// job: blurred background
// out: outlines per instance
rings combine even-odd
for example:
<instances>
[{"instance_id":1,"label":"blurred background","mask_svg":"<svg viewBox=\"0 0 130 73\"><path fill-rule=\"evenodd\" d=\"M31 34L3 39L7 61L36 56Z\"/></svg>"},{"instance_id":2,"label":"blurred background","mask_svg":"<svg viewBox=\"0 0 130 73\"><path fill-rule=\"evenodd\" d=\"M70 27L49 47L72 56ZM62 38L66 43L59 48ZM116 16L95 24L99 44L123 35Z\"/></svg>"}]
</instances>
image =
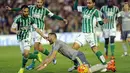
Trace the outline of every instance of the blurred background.
<instances>
[{"instance_id":1,"label":"blurred background","mask_svg":"<svg viewBox=\"0 0 130 73\"><path fill-rule=\"evenodd\" d=\"M60 22L57 20L51 19L47 17L45 18L45 22L46 28L45 26L46 32L52 32L50 31L57 32L80 32L81 30L81 14L75 11L73 11L74 0L46 0L44 5L52 12L55 14L56 14L68 20L68 25L66 25L62 22ZM19 14L18 12L14 12L8 11L5 9L5 5L6 7L7 5L14 8L15 7L21 7L21 5L26 4L34 4L35 2L35 0L0 0L0 35L3 35L14 34L10 32L10 28L12 24L14 17L18 15ZM106 1L108 0L96 0L96 6L99 10L100 9L102 5L106 4ZM115 5L119 7L121 10L122 3L123 5L123 0L114 0ZM79 5L85 6L84 0L79 0ZM129 2L130 4L130 0L128 0Z\"/></svg>"}]
</instances>

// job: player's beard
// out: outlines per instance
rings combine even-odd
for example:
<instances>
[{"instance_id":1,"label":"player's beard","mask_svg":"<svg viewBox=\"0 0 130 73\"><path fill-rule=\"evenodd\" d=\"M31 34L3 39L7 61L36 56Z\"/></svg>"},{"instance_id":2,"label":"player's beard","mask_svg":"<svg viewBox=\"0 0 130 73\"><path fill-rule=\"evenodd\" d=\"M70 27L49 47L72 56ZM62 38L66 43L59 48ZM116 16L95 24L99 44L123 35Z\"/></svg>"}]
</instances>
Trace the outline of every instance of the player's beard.
<instances>
[{"instance_id":1,"label":"player's beard","mask_svg":"<svg viewBox=\"0 0 130 73\"><path fill-rule=\"evenodd\" d=\"M23 14L23 17L28 17L28 14Z\"/></svg>"},{"instance_id":2,"label":"player's beard","mask_svg":"<svg viewBox=\"0 0 130 73\"><path fill-rule=\"evenodd\" d=\"M52 45L54 42L51 40L49 40L50 45Z\"/></svg>"}]
</instances>

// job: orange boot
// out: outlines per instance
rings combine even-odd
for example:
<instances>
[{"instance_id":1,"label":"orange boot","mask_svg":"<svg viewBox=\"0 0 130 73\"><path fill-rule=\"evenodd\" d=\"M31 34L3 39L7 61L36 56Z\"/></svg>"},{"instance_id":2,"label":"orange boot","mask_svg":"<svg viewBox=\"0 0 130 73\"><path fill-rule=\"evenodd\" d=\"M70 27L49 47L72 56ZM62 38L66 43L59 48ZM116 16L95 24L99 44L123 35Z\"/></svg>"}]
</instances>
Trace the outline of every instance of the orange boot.
<instances>
[{"instance_id":1,"label":"orange boot","mask_svg":"<svg viewBox=\"0 0 130 73\"><path fill-rule=\"evenodd\" d=\"M116 71L115 61L114 60L110 60L110 62L108 62L107 70L110 70L114 72Z\"/></svg>"}]
</instances>

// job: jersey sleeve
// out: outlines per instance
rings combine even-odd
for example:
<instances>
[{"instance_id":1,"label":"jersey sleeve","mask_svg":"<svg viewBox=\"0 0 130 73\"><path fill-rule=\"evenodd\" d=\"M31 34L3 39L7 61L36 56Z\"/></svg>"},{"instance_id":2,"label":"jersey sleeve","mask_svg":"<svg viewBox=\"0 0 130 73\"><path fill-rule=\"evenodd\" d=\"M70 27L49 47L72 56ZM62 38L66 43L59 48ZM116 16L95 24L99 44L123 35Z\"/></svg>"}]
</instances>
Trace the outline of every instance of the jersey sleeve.
<instances>
[{"instance_id":1,"label":"jersey sleeve","mask_svg":"<svg viewBox=\"0 0 130 73\"><path fill-rule=\"evenodd\" d=\"M28 5L28 8L31 9L36 5Z\"/></svg>"},{"instance_id":2,"label":"jersey sleeve","mask_svg":"<svg viewBox=\"0 0 130 73\"><path fill-rule=\"evenodd\" d=\"M101 15L103 18L107 18L107 16L105 12L104 11L105 6L102 6L100 10L100 12L103 14Z\"/></svg>"},{"instance_id":3,"label":"jersey sleeve","mask_svg":"<svg viewBox=\"0 0 130 73\"><path fill-rule=\"evenodd\" d=\"M100 10L103 14L104 13L103 8L104 10L104 6L102 6Z\"/></svg>"},{"instance_id":4,"label":"jersey sleeve","mask_svg":"<svg viewBox=\"0 0 130 73\"><path fill-rule=\"evenodd\" d=\"M82 10L83 6L78 6L78 0L75 0L74 5L74 10L77 10L78 12L82 12Z\"/></svg>"},{"instance_id":5,"label":"jersey sleeve","mask_svg":"<svg viewBox=\"0 0 130 73\"><path fill-rule=\"evenodd\" d=\"M122 11L120 11L117 15L117 17L121 17L122 15Z\"/></svg>"},{"instance_id":6,"label":"jersey sleeve","mask_svg":"<svg viewBox=\"0 0 130 73\"><path fill-rule=\"evenodd\" d=\"M95 16L97 21L102 21L101 14L97 9L95 12Z\"/></svg>"},{"instance_id":7,"label":"jersey sleeve","mask_svg":"<svg viewBox=\"0 0 130 73\"><path fill-rule=\"evenodd\" d=\"M51 11L46 8L46 15L50 16L51 17L54 15Z\"/></svg>"},{"instance_id":8,"label":"jersey sleeve","mask_svg":"<svg viewBox=\"0 0 130 73\"><path fill-rule=\"evenodd\" d=\"M13 24L12 24L11 28L17 28L18 23L18 19L19 17L18 15L14 20Z\"/></svg>"},{"instance_id":9,"label":"jersey sleeve","mask_svg":"<svg viewBox=\"0 0 130 73\"><path fill-rule=\"evenodd\" d=\"M33 28L37 28L37 26L34 21L34 18L31 17L31 26L32 24Z\"/></svg>"},{"instance_id":10,"label":"jersey sleeve","mask_svg":"<svg viewBox=\"0 0 130 73\"><path fill-rule=\"evenodd\" d=\"M119 11L119 8L117 6L116 8L116 12L118 15Z\"/></svg>"},{"instance_id":11,"label":"jersey sleeve","mask_svg":"<svg viewBox=\"0 0 130 73\"><path fill-rule=\"evenodd\" d=\"M36 24L32 24L33 28L35 28L36 30L37 26Z\"/></svg>"},{"instance_id":12,"label":"jersey sleeve","mask_svg":"<svg viewBox=\"0 0 130 73\"><path fill-rule=\"evenodd\" d=\"M29 8L33 6L34 5L28 5Z\"/></svg>"},{"instance_id":13,"label":"jersey sleeve","mask_svg":"<svg viewBox=\"0 0 130 73\"><path fill-rule=\"evenodd\" d=\"M83 8L83 6L77 6L77 8L78 12L82 12Z\"/></svg>"},{"instance_id":14,"label":"jersey sleeve","mask_svg":"<svg viewBox=\"0 0 130 73\"><path fill-rule=\"evenodd\" d=\"M34 21L34 18L31 17L31 25L36 23Z\"/></svg>"},{"instance_id":15,"label":"jersey sleeve","mask_svg":"<svg viewBox=\"0 0 130 73\"><path fill-rule=\"evenodd\" d=\"M17 28L17 23L13 22L12 26L10 27L13 28Z\"/></svg>"}]
</instances>

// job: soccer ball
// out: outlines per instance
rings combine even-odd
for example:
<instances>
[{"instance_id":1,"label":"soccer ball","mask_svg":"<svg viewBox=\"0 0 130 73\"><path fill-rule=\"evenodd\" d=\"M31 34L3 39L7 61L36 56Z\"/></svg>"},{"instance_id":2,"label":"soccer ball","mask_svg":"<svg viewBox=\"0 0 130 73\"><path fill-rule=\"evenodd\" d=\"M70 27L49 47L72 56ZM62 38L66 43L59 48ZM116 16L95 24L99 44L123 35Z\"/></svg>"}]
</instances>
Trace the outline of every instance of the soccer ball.
<instances>
[{"instance_id":1,"label":"soccer ball","mask_svg":"<svg viewBox=\"0 0 130 73\"><path fill-rule=\"evenodd\" d=\"M88 73L89 70L87 66L85 65L80 65L80 67L79 65L77 69L78 73Z\"/></svg>"}]
</instances>

